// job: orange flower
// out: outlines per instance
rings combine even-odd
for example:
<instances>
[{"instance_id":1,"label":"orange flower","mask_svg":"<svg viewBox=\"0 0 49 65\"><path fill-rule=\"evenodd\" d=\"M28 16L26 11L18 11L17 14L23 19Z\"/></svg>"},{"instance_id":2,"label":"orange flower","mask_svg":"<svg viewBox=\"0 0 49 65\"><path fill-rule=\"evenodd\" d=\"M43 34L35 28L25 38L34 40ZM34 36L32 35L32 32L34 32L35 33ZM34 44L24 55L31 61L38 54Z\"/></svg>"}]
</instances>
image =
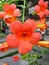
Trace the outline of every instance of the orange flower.
<instances>
[{"instance_id":1,"label":"orange flower","mask_svg":"<svg viewBox=\"0 0 49 65\"><path fill-rule=\"evenodd\" d=\"M17 9L15 4L8 5L10 4L4 4L3 8L4 12L0 12L0 18L3 18L7 24L9 24L16 20L16 17L20 15L20 11L18 8Z\"/></svg>"},{"instance_id":2,"label":"orange flower","mask_svg":"<svg viewBox=\"0 0 49 65\"><path fill-rule=\"evenodd\" d=\"M10 65L8 63L4 63L3 65Z\"/></svg>"},{"instance_id":3,"label":"orange flower","mask_svg":"<svg viewBox=\"0 0 49 65\"><path fill-rule=\"evenodd\" d=\"M13 61L18 61L20 58L19 57L15 55L14 57L13 55Z\"/></svg>"},{"instance_id":4,"label":"orange flower","mask_svg":"<svg viewBox=\"0 0 49 65\"><path fill-rule=\"evenodd\" d=\"M41 19L39 20L41 21L36 22L37 28L41 29L40 30L40 31L44 31L47 27L46 21L45 17Z\"/></svg>"},{"instance_id":5,"label":"orange flower","mask_svg":"<svg viewBox=\"0 0 49 65\"><path fill-rule=\"evenodd\" d=\"M40 0L38 3L38 5L35 5L34 9L38 16L39 14L40 18L44 17L45 14L47 16L49 14L49 10L47 9L48 7L48 1L43 2L45 1L44 0Z\"/></svg>"},{"instance_id":6,"label":"orange flower","mask_svg":"<svg viewBox=\"0 0 49 65\"><path fill-rule=\"evenodd\" d=\"M48 47L49 49L49 41L39 41L38 44L39 46Z\"/></svg>"},{"instance_id":7,"label":"orange flower","mask_svg":"<svg viewBox=\"0 0 49 65\"><path fill-rule=\"evenodd\" d=\"M6 41L7 39L7 45L8 43L9 47L14 48L18 48L19 53L21 54L25 54L29 52L31 49L32 51L32 45L37 45L37 44L41 37L41 34L37 32L35 32L36 28L36 24L34 20L28 19L28 21L27 19L23 25L22 22L18 21L12 23L10 27L10 31L14 34L10 34L8 35Z\"/></svg>"},{"instance_id":8,"label":"orange flower","mask_svg":"<svg viewBox=\"0 0 49 65\"><path fill-rule=\"evenodd\" d=\"M0 44L0 51L3 51L4 52L8 50L9 48L8 44L6 43L8 42L2 42L4 43Z\"/></svg>"}]
</instances>

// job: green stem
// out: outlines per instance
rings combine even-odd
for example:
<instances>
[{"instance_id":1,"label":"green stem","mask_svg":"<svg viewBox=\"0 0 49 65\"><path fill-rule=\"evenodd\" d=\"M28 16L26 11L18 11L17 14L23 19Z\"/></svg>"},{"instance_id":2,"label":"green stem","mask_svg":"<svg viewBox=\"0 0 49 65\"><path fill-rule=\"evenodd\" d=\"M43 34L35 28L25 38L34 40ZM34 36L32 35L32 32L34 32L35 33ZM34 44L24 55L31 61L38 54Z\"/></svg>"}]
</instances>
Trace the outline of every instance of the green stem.
<instances>
[{"instance_id":1,"label":"green stem","mask_svg":"<svg viewBox=\"0 0 49 65\"><path fill-rule=\"evenodd\" d=\"M18 53L17 49L16 51L13 52L2 56L0 56L0 59L7 58L5 57L10 57Z\"/></svg>"},{"instance_id":2,"label":"green stem","mask_svg":"<svg viewBox=\"0 0 49 65\"><path fill-rule=\"evenodd\" d=\"M23 12L22 23L24 22L25 18L25 6L26 0L24 0L24 5Z\"/></svg>"}]
</instances>

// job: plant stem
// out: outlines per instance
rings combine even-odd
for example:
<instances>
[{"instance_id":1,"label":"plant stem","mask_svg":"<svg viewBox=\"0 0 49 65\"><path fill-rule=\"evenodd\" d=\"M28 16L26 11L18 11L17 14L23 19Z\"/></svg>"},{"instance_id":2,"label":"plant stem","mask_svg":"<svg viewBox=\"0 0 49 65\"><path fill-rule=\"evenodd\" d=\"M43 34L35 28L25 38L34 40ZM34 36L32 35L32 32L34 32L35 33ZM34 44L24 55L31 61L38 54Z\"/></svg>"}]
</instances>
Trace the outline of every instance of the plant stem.
<instances>
[{"instance_id":1,"label":"plant stem","mask_svg":"<svg viewBox=\"0 0 49 65\"><path fill-rule=\"evenodd\" d=\"M26 0L24 0L24 4L23 13L22 17L23 15L22 19L22 23L24 23L25 17L25 6Z\"/></svg>"},{"instance_id":2,"label":"plant stem","mask_svg":"<svg viewBox=\"0 0 49 65\"><path fill-rule=\"evenodd\" d=\"M18 53L17 49L16 51L13 52L2 56L0 56L0 59L7 58L5 57L10 57Z\"/></svg>"}]
</instances>

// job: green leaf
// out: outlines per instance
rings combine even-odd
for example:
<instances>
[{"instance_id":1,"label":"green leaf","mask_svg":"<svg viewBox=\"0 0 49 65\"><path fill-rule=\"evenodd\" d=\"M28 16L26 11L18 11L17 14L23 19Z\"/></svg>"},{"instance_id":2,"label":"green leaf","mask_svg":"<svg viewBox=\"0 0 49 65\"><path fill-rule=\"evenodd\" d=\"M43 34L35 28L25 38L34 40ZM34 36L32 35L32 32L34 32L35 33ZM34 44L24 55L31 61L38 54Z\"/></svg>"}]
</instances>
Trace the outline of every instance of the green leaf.
<instances>
[{"instance_id":1,"label":"green leaf","mask_svg":"<svg viewBox=\"0 0 49 65\"><path fill-rule=\"evenodd\" d=\"M49 65L49 62L45 62L45 65Z\"/></svg>"},{"instance_id":2,"label":"green leaf","mask_svg":"<svg viewBox=\"0 0 49 65\"><path fill-rule=\"evenodd\" d=\"M33 12L32 15L35 15L36 13L37 12Z\"/></svg>"},{"instance_id":3,"label":"green leaf","mask_svg":"<svg viewBox=\"0 0 49 65\"><path fill-rule=\"evenodd\" d=\"M21 59L24 60L26 60L26 55L21 55Z\"/></svg>"},{"instance_id":4,"label":"green leaf","mask_svg":"<svg viewBox=\"0 0 49 65\"><path fill-rule=\"evenodd\" d=\"M39 54L37 54L37 59L41 59L43 56Z\"/></svg>"},{"instance_id":5,"label":"green leaf","mask_svg":"<svg viewBox=\"0 0 49 65\"><path fill-rule=\"evenodd\" d=\"M32 50L35 52L40 53L42 52L34 48Z\"/></svg>"},{"instance_id":6,"label":"green leaf","mask_svg":"<svg viewBox=\"0 0 49 65\"><path fill-rule=\"evenodd\" d=\"M41 53L44 55L49 52L49 49L44 47L41 47Z\"/></svg>"}]
</instances>

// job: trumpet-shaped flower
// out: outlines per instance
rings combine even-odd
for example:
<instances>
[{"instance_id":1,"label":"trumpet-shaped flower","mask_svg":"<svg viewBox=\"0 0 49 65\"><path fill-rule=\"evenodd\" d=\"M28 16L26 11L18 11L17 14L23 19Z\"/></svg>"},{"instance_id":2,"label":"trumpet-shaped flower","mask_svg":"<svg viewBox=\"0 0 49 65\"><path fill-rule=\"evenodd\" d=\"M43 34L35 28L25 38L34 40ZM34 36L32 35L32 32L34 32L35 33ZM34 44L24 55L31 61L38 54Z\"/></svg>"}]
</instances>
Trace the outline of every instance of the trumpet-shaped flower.
<instances>
[{"instance_id":1,"label":"trumpet-shaped flower","mask_svg":"<svg viewBox=\"0 0 49 65\"><path fill-rule=\"evenodd\" d=\"M46 16L49 14L49 10L47 9L48 7L48 1L43 2L45 1L44 0L40 0L38 3L38 5L35 5L34 9L36 13L40 16L40 18L44 17L45 14Z\"/></svg>"},{"instance_id":2,"label":"trumpet-shaped flower","mask_svg":"<svg viewBox=\"0 0 49 65\"><path fill-rule=\"evenodd\" d=\"M14 48L18 48L19 53L21 54L25 54L29 52L31 49L32 51L32 45L37 45L37 44L41 37L41 34L37 32L35 32L36 28L36 24L34 20L30 19L26 20L22 25L22 22L18 21L16 21L12 23L11 23L10 27L10 31L13 32L7 36L6 40L9 46L9 47Z\"/></svg>"},{"instance_id":3,"label":"trumpet-shaped flower","mask_svg":"<svg viewBox=\"0 0 49 65\"><path fill-rule=\"evenodd\" d=\"M0 51L3 51L4 52L8 50L9 48L7 43L6 42L2 42L4 43L0 44Z\"/></svg>"},{"instance_id":4,"label":"trumpet-shaped flower","mask_svg":"<svg viewBox=\"0 0 49 65\"><path fill-rule=\"evenodd\" d=\"M3 8L4 12L1 11L0 14L0 18L3 18L7 24L9 24L16 20L16 17L20 15L20 11L18 8L17 9L15 4L8 5L10 4L4 4Z\"/></svg>"},{"instance_id":5,"label":"trumpet-shaped flower","mask_svg":"<svg viewBox=\"0 0 49 65\"><path fill-rule=\"evenodd\" d=\"M45 16L44 18L40 19L40 21L36 22L36 23L37 28L39 28L41 32L42 31L43 32L47 27L46 20Z\"/></svg>"}]
</instances>

